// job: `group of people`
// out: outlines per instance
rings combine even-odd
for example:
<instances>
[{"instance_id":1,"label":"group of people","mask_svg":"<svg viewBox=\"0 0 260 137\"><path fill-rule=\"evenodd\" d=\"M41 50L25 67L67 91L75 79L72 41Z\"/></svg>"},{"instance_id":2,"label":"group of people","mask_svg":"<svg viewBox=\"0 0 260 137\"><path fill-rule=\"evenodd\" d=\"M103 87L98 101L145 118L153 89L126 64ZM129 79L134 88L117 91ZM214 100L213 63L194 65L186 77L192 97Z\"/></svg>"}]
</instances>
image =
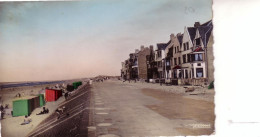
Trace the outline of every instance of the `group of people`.
<instances>
[{"instance_id":1,"label":"group of people","mask_svg":"<svg viewBox=\"0 0 260 137\"><path fill-rule=\"evenodd\" d=\"M61 115L65 113L66 112L66 116L69 116L69 113L67 112L66 111L66 107L64 106L62 107L60 107L55 111L57 115L57 119L60 119ZM32 120L27 114L24 119L23 123L21 123L21 125L25 125L30 123L31 121L32 123ZM42 108L44 109L40 112L35 115L49 114L47 113L49 113L49 109L45 107ZM63 89L62 88L66 100L70 95L70 94L67 90L67 92ZM19 93L15 96L17 97L21 97L21 94ZM55 88L61 88L61 86L57 85L56 84ZM1 111L1 113L4 107L2 105L0 107ZM65 85L62 85L62 87L65 87ZM48 89L48 87L45 88Z\"/></svg>"},{"instance_id":2,"label":"group of people","mask_svg":"<svg viewBox=\"0 0 260 137\"><path fill-rule=\"evenodd\" d=\"M66 107L64 106L63 107L59 107L59 108L55 110L57 111L55 111L57 115L57 119L60 119L61 115L65 113L66 112L66 116L69 116L69 113L67 112L66 111ZM31 121L32 123L32 119L28 116L26 115L24 119L23 123L21 123L21 125L25 125L30 123ZM43 107L43 110L39 113L35 115L40 115L49 113L49 110L47 108Z\"/></svg>"},{"instance_id":3,"label":"group of people","mask_svg":"<svg viewBox=\"0 0 260 137\"><path fill-rule=\"evenodd\" d=\"M23 123L21 123L21 125L25 125L30 123L31 121L32 123L32 119L28 116L26 115L24 119ZM43 110L39 113L35 115L40 115L49 113L49 112L48 108L43 107Z\"/></svg>"}]
</instances>

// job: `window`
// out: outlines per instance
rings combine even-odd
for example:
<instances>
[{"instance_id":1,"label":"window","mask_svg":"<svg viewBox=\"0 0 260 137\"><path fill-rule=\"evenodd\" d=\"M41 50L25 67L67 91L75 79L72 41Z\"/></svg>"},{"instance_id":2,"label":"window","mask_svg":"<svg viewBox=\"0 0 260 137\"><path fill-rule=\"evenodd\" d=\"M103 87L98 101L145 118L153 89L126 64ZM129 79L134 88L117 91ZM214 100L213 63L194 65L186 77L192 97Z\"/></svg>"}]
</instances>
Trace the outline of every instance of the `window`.
<instances>
[{"instance_id":1,"label":"window","mask_svg":"<svg viewBox=\"0 0 260 137\"><path fill-rule=\"evenodd\" d=\"M170 62L168 60L166 63L166 66L170 66Z\"/></svg>"},{"instance_id":2,"label":"window","mask_svg":"<svg viewBox=\"0 0 260 137\"><path fill-rule=\"evenodd\" d=\"M187 54L183 55L183 63L186 63L186 55Z\"/></svg>"},{"instance_id":3,"label":"window","mask_svg":"<svg viewBox=\"0 0 260 137\"><path fill-rule=\"evenodd\" d=\"M191 55L189 54L187 54L188 62L191 62Z\"/></svg>"},{"instance_id":4,"label":"window","mask_svg":"<svg viewBox=\"0 0 260 137\"><path fill-rule=\"evenodd\" d=\"M178 57L179 64L181 64L181 59L182 58Z\"/></svg>"},{"instance_id":5,"label":"window","mask_svg":"<svg viewBox=\"0 0 260 137\"><path fill-rule=\"evenodd\" d=\"M174 65L177 65L177 58L174 58Z\"/></svg>"},{"instance_id":6,"label":"window","mask_svg":"<svg viewBox=\"0 0 260 137\"><path fill-rule=\"evenodd\" d=\"M198 39L195 39L196 43L196 46L200 46L200 38L196 38Z\"/></svg>"},{"instance_id":7,"label":"window","mask_svg":"<svg viewBox=\"0 0 260 137\"><path fill-rule=\"evenodd\" d=\"M202 61L202 54L195 54L195 61Z\"/></svg>"},{"instance_id":8,"label":"window","mask_svg":"<svg viewBox=\"0 0 260 137\"><path fill-rule=\"evenodd\" d=\"M179 46L177 46L177 52L179 52Z\"/></svg>"},{"instance_id":9,"label":"window","mask_svg":"<svg viewBox=\"0 0 260 137\"><path fill-rule=\"evenodd\" d=\"M185 69L185 78L188 78L188 70Z\"/></svg>"},{"instance_id":10,"label":"window","mask_svg":"<svg viewBox=\"0 0 260 137\"><path fill-rule=\"evenodd\" d=\"M190 57L191 61L190 59L191 63L193 61L195 61L195 55L193 54L190 55L191 59Z\"/></svg>"},{"instance_id":11,"label":"window","mask_svg":"<svg viewBox=\"0 0 260 137\"><path fill-rule=\"evenodd\" d=\"M176 46L175 49L175 54L177 51L176 50Z\"/></svg>"},{"instance_id":12,"label":"window","mask_svg":"<svg viewBox=\"0 0 260 137\"><path fill-rule=\"evenodd\" d=\"M161 57L161 50L159 50L158 53L158 57Z\"/></svg>"},{"instance_id":13,"label":"window","mask_svg":"<svg viewBox=\"0 0 260 137\"><path fill-rule=\"evenodd\" d=\"M177 78L177 70L174 70L174 78Z\"/></svg>"},{"instance_id":14,"label":"window","mask_svg":"<svg viewBox=\"0 0 260 137\"><path fill-rule=\"evenodd\" d=\"M182 73L183 72L179 71L179 77L177 78L181 78L182 77Z\"/></svg>"},{"instance_id":15,"label":"window","mask_svg":"<svg viewBox=\"0 0 260 137\"><path fill-rule=\"evenodd\" d=\"M187 48L185 49L189 50L189 42L186 43Z\"/></svg>"},{"instance_id":16,"label":"window","mask_svg":"<svg viewBox=\"0 0 260 137\"><path fill-rule=\"evenodd\" d=\"M196 77L199 78L203 77L203 68L196 68Z\"/></svg>"},{"instance_id":17,"label":"window","mask_svg":"<svg viewBox=\"0 0 260 137\"><path fill-rule=\"evenodd\" d=\"M198 63L197 66L201 66L201 63Z\"/></svg>"},{"instance_id":18,"label":"window","mask_svg":"<svg viewBox=\"0 0 260 137\"><path fill-rule=\"evenodd\" d=\"M165 73L161 72L161 78L164 78L164 74Z\"/></svg>"},{"instance_id":19,"label":"window","mask_svg":"<svg viewBox=\"0 0 260 137\"><path fill-rule=\"evenodd\" d=\"M184 42L183 47L184 47L184 51L186 51L186 44Z\"/></svg>"}]
</instances>

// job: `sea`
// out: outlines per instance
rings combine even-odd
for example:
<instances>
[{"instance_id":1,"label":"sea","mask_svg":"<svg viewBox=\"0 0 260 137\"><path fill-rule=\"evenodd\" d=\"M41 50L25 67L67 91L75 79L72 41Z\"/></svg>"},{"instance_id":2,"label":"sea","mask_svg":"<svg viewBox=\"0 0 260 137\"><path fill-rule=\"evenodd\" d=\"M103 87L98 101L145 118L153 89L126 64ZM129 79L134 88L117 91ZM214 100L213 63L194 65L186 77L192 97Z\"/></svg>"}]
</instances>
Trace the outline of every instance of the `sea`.
<instances>
[{"instance_id":1,"label":"sea","mask_svg":"<svg viewBox=\"0 0 260 137\"><path fill-rule=\"evenodd\" d=\"M17 87L32 86L40 85L51 84L58 84L66 82L64 81L50 81L46 82L26 82L16 83L4 84L0 85L0 89L10 88Z\"/></svg>"}]
</instances>

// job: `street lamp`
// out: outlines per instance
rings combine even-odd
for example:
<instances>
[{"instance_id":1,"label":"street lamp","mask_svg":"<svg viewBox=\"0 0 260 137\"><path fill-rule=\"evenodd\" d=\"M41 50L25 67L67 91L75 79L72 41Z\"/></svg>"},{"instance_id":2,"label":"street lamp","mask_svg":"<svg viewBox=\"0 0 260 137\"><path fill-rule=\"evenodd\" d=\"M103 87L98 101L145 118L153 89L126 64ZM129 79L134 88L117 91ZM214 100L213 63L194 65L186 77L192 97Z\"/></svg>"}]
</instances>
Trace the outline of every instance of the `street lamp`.
<instances>
[{"instance_id":1,"label":"street lamp","mask_svg":"<svg viewBox=\"0 0 260 137\"><path fill-rule=\"evenodd\" d=\"M146 61L147 67L147 81L149 84L149 71L150 67L149 64L149 60Z\"/></svg>"},{"instance_id":2,"label":"street lamp","mask_svg":"<svg viewBox=\"0 0 260 137\"><path fill-rule=\"evenodd\" d=\"M160 84L162 87L162 77L164 70L165 64L164 63L164 59L162 59L162 66L163 64L162 69L163 67L162 72L160 75Z\"/></svg>"}]
</instances>

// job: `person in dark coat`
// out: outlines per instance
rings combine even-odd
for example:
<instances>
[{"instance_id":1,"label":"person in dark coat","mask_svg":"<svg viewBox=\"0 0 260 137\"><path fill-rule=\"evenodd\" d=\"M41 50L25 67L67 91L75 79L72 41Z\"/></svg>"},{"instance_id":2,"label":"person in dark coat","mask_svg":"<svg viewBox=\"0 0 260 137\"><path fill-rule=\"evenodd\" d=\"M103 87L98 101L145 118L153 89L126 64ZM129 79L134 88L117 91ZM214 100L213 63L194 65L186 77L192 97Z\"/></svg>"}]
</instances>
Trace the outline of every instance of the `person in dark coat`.
<instances>
[{"instance_id":1,"label":"person in dark coat","mask_svg":"<svg viewBox=\"0 0 260 137\"><path fill-rule=\"evenodd\" d=\"M44 107L43 106L43 111L39 112L41 113L35 114L38 115L45 114L49 113L49 110Z\"/></svg>"},{"instance_id":2,"label":"person in dark coat","mask_svg":"<svg viewBox=\"0 0 260 137\"><path fill-rule=\"evenodd\" d=\"M69 94L68 93L67 91L65 94L65 96L64 94L66 101L67 99Z\"/></svg>"}]
</instances>

